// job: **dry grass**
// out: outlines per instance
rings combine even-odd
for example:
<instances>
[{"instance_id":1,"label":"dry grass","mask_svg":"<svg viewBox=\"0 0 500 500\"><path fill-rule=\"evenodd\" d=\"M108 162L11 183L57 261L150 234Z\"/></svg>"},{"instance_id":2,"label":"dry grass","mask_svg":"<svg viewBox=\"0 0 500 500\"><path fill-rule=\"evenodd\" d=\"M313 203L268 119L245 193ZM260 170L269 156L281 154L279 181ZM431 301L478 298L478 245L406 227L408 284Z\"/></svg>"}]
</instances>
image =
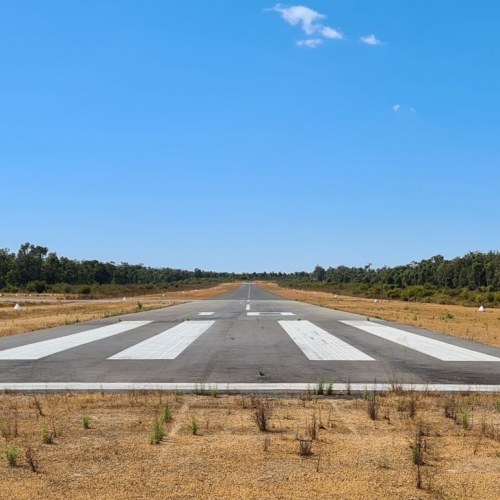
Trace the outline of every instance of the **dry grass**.
<instances>
[{"instance_id":1,"label":"dry grass","mask_svg":"<svg viewBox=\"0 0 500 500\"><path fill-rule=\"evenodd\" d=\"M452 336L471 340L496 347L500 347L500 309L488 309L484 312L478 312L477 308L461 306L418 303L414 303L392 300L383 300L376 303L370 299L356 298L323 292L304 291L282 288L273 283L263 283L259 285L276 294L290 299L358 314L368 317L377 318L423 328Z\"/></svg>"},{"instance_id":2,"label":"dry grass","mask_svg":"<svg viewBox=\"0 0 500 500\"><path fill-rule=\"evenodd\" d=\"M14 298L20 302L22 309L16 312L13 308L13 302L7 301L0 301L0 337L26 332L114 316L168 307L184 301L206 299L219 295L240 286L240 283L227 283L208 289L177 292L168 292L164 294L156 295L139 296L127 299L127 301L117 300L65 300L62 296L44 295L29 296L25 295L11 296L4 294L4 298Z\"/></svg>"},{"instance_id":3,"label":"dry grass","mask_svg":"<svg viewBox=\"0 0 500 500\"><path fill-rule=\"evenodd\" d=\"M0 394L1 446L16 444L20 452L17 467L10 467L5 457L0 458L0 491L9 492L11 498L130 499L154 498L189 499L301 499L305 498L394 499L497 499L500 485L500 415L493 406L499 398L492 395L454 395L453 404L468 411L471 425L468 430L445 416L444 407L452 397L433 394L416 394L416 415L412 420L407 411L410 394L392 394L377 396L380 418L372 422L367 413L367 400L274 398L268 433L259 432L254 419L255 399L243 396L224 396L220 397L132 392L128 393L56 393L34 395ZM174 418L164 424L164 439L157 445L150 445L151 426L168 402ZM416 489L417 468L411 459L417 436L421 447L423 464L420 468L421 490ZM47 427L54 435L53 444L42 444L41 433ZM311 456L300 456L301 441L311 443ZM316 439L311 439L310 430L313 420L319 425ZM90 428L84 429L82 425L82 415L90 415ZM199 426L194 436L191 427L194 416ZM32 472L33 462L39 473Z\"/></svg>"}]
</instances>

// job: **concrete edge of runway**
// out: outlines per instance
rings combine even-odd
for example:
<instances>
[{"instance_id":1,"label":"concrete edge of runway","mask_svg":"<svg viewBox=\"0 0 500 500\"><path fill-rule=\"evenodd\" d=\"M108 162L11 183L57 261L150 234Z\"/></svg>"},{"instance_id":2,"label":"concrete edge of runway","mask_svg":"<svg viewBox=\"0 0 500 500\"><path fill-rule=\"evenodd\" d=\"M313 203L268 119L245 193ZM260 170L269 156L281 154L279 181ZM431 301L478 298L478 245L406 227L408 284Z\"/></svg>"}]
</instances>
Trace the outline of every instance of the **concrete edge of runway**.
<instances>
[{"instance_id":1,"label":"concrete edge of runway","mask_svg":"<svg viewBox=\"0 0 500 500\"><path fill-rule=\"evenodd\" d=\"M6 392L19 392L23 393L38 392L54 392L75 391L86 392L101 391L112 392L135 391L161 391L178 392L210 395L215 390L220 394L243 394L247 393L280 394L292 394L307 393L316 396L317 382L307 383L128 383L124 382L114 383L85 383L75 382L71 383L53 382L48 383L39 382L35 383L0 383L0 390ZM500 385L435 384L381 383L358 383L346 384L336 383L331 386L332 396L343 395L362 395L368 392L388 392L392 391L417 392L469 393L473 392L484 393L500 393ZM324 388L326 392L326 383Z\"/></svg>"}]
</instances>

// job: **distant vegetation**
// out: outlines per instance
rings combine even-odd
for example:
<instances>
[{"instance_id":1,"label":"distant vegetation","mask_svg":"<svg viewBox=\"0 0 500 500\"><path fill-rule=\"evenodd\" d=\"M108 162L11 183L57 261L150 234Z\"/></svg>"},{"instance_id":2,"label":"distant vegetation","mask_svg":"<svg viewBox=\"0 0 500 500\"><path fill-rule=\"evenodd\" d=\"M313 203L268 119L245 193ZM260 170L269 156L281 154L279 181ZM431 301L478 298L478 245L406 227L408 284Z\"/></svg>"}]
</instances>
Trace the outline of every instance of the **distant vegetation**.
<instances>
[{"instance_id":1,"label":"distant vegetation","mask_svg":"<svg viewBox=\"0 0 500 500\"><path fill-rule=\"evenodd\" d=\"M67 294L119 296L124 294L155 293L169 289L183 289L208 287L220 282L226 282L235 280L235 273L218 273L197 269L191 271L169 268L154 268L138 264L108 262L104 263L96 260L74 260L64 257L59 257L55 252L49 252L48 248L25 242L15 254L8 249L0 249L0 290L7 292L27 291L37 293L50 292Z\"/></svg>"},{"instance_id":2,"label":"distant vegetation","mask_svg":"<svg viewBox=\"0 0 500 500\"><path fill-rule=\"evenodd\" d=\"M7 249L0 249L0 289L7 292L26 291L40 293L47 291L58 293L77 293L83 295L101 294L110 296L123 294L124 286L129 293L153 293L172 288L200 288L218 283L239 280L271 280L288 287L319 290L335 293L383 299L394 299L429 302L496 305L500 305L500 252L472 252L448 261L441 254L425 260L391 268L386 266L376 269L369 264L363 267L349 267L343 266L324 268L318 265L312 272L302 271L288 274L280 272L263 272L241 273L204 271L196 268L192 271L169 268L155 268L137 264L105 262L94 260L74 260L59 256L45 247L24 243L16 254Z\"/></svg>"},{"instance_id":3,"label":"distant vegetation","mask_svg":"<svg viewBox=\"0 0 500 500\"><path fill-rule=\"evenodd\" d=\"M500 305L500 252L471 252L463 256L447 261L441 254L425 260L401 266L373 269L370 263L361 268L341 266L327 269L317 265L312 273L295 273L291 276L282 277L279 281L279 285L295 288L321 290L341 294L383 299L398 299L406 301L434 302L443 304Z\"/></svg>"}]
</instances>

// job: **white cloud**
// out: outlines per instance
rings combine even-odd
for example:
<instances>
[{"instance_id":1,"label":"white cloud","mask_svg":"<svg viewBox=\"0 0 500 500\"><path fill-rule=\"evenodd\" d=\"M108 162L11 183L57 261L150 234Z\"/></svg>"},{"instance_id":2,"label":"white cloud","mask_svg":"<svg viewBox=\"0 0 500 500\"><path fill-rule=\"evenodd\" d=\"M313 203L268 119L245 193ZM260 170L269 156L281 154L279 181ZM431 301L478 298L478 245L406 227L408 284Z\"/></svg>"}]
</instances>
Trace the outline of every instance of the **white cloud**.
<instances>
[{"instance_id":1,"label":"white cloud","mask_svg":"<svg viewBox=\"0 0 500 500\"><path fill-rule=\"evenodd\" d=\"M400 104L397 104L393 105L392 109L396 112L400 110L401 109L401 105Z\"/></svg>"},{"instance_id":2,"label":"white cloud","mask_svg":"<svg viewBox=\"0 0 500 500\"><path fill-rule=\"evenodd\" d=\"M325 26L321 28L320 32L324 37L332 39L336 39L340 40L344 39L344 35L339 31L327 26Z\"/></svg>"},{"instance_id":3,"label":"white cloud","mask_svg":"<svg viewBox=\"0 0 500 500\"><path fill-rule=\"evenodd\" d=\"M321 20L326 19L327 16L309 8L301 5L293 6L287 6L278 3L274 7L264 10L278 12L283 19L289 24L293 26L299 25L305 34L310 36L315 34L330 39L335 39L340 40L344 39L344 35L338 30L322 24ZM298 46L307 46L312 48L322 43L320 38L297 41Z\"/></svg>"},{"instance_id":4,"label":"white cloud","mask_svg":"<svg viewBox=\"0 0 500 500\"><path fill-rule=\"evenodd\" d=\"M374 46L381 45L383 45L383 43L374 36L376 35L371 34L371 35L360 37L360 39L363 43Z\"/></svg>"},{"instance_id":5,"label":"white cloud","mask_svg":"<svg viewBox=\"0 0 500 500\"><path fill-rule=\"evenodd\" d=\"M277 4L272 8L266 10L278 12L285 21L293 26L301 24L301 27L306 34L310 35L316 32L322 26L314 23L326 17L326 16L304 6L292 6L288 7L281 4Z\"/></svg>"},{"instance_id":6,"label":"white cloud","mask_svg":"<svg viewBox=\"0 0 500 500\"><path fill-rule=\"evenodd\" d=\"M316 38L317 39L311 39L301 40L296 42L296 45L301 46L305 46L309 48L314 48L323 43L324 42L320 39Z\"/></svg>"}]
</instances>

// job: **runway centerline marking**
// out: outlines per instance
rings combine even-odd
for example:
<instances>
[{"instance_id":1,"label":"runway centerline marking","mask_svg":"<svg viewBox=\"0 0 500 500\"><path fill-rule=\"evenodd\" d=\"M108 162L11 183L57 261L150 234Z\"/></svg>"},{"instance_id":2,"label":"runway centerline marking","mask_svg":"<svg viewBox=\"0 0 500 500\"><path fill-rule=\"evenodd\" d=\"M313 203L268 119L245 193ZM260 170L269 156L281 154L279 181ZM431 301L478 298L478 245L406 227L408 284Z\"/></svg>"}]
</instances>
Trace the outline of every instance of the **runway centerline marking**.
<instances>
[{"instance_id":1,"label":"runway centerline marking","mask_svg":"<svg viewBox=\"0 0 500 500\"><path fill-rule=\"evenodd\" d=\"M247 312L247 316L274 316L278 315L279 316L295 316L295 314L290 312Z\"/></svg>"},{"instance_id":2,"label":"runway centerline marking","mask_svg":"<svg viewBox=\"0 0 500 500\"><path fill-rule=\"evenodd\" d=\"M210 316L214 314L214 312L201 312L197 314L200 316Z\"/></svg>"},{"instance_id":3,"label":"runway centerline marking","mask_svg":"<svg viewBox=\"0 0 500 500\"><path fill-rule=\"evenodd\" d=\"M249 311L250 310L250 306L248 303L246 306L246 311Z\"/></svg>"},{"instance_id":4,"label":"runway centerline marking","mask_svg":"<svg viewBox=\"0 0 500 500\"><path fill-rule=\"evenodd\" d=\"M114 324L65 336L0 351L0 360L36 360L82 345L106 338L152 323L152 321L125 321Z\"/></svg>"},{"instance_id":5,"label":"runway centerline marking","mask_svg":"<svg viewBox=\"0 0 500 500\"><path fill-rule=\"evenodd\" d=\"M107 359L114 360L159 360L174 359L188 347L193 342L213 325L216 321L188 321L180 324L112 356Z\"/></svg>"},{"instance_id":6,"label":"runway centerline marking","mask_svg":"<svg viewBox=\"0 0 500 500\"><path fill-rule=\"evenodd\" d=\"M309 360L325 360L348 361L375 361L374 359L324 330L308 321L296 321L282 320L277 322L298 346Z\"/></svg>"},{"instance_id":7,"label":"runway centerline marking","mask_svg":"<svg viewBox=\"0 0 500 500\"><path fill-rule=\"evenodd\" d=\"M384 339L398 344L438 359L442 361L459 361L466 362L477 361L500 362L500 358L454 345L402 330L368 321L341 321L341 323L357 328Z\"/></svg>"}]
</instances>

